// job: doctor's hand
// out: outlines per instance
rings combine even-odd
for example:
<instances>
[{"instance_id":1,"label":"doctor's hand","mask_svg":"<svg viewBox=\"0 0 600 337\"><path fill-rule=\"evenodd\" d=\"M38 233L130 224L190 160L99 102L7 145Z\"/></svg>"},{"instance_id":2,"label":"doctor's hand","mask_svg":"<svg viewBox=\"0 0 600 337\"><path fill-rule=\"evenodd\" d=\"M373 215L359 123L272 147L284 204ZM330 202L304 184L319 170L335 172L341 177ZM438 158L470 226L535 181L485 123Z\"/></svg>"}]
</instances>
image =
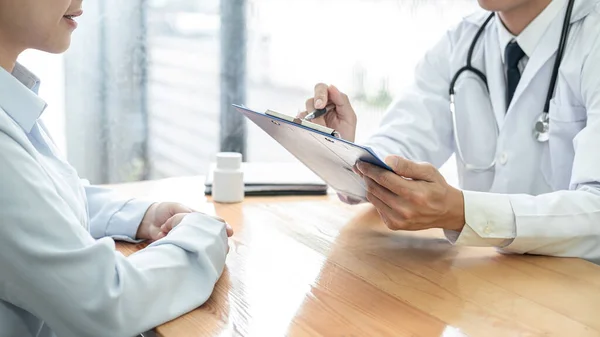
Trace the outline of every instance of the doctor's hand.
<instances>
[{"instance_id":1,"label":"doctor's hand","mask_svg":"<svg viewBox=\"0 0 600 337\"><path fill-rule=\"evenodd\" d=\"M303 118L316 109L322 109L329 105L333 105L333 109L323 116L310 121L333 129L339 132L342 138L349 141L354 142L356 129L357 119L356 115L350 103L348 96L340 91L333 85L330 86L320 83L315 86L314 93L314 97L307 100L305 105L307 110L298 114L297 118Z\"/></svg>"},{"instance_id":2,"label":"doctor's hand","mask_svg":"<svg viewBox=\"0 0 600 337\"><path fill-rule=\"evenodd\" d=\"M386 226L393 230L407 230L412 231L433 228L440 228L457 231L461 231L465 223L463 195L461 191L450 186L436 168L429 164L416 163L397 156L388 156L384 162L394 170L394 173L364 162L360 162L356 165L357 173L362 175L367 187L367 198L375 207Z\"/></svg>"},{"instance_id":3,"label":"doctor's hand","mask_svg":"<svg viewBox=\"0 0 600 337\"><path fill-rule=\"evenodd\" d=\"M175 227L180 223L187 214L195 212L194 210L181 204L172 202L154 203L148 209L138 229L136 237L139 239L149 240L151 242L158 240L164 237ZM226 225L227 234L229 237L233 235L233 229L227 223ZM207 215L206 216L214 218L221 222L226 223L222 218Z\"/></svg>"}]
</instances>

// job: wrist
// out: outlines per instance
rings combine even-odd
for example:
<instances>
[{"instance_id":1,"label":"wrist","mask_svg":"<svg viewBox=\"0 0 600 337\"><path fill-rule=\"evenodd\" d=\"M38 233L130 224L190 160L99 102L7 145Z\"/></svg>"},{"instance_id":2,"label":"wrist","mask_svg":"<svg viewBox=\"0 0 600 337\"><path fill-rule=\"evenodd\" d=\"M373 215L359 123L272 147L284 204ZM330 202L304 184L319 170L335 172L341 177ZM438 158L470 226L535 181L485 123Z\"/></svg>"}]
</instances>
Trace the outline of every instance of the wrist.
<instances>
[{"instance_id":1,"label":"wrist","mask_svg":"<svg viewBox=\"0 0 600 337\"><path fill-rule=\"evenodd\" d=\"M449 204L447 221L444 229L461 232L464 227L465 223L464 198L462 191L451 187L451 191L449 195Z\"/></svg>"},{"instance_id":2,"label":"wrist","mask_svg":"<svg viewBox=\"0 0 600 337\"><path fill-rule=\"evenodd\" d=\"M138 228L136 235L136 239L149 239L151 238L149 230L155 221L155 211L158 206L158 203L153 203L148 207L142 220Z\"/></svg>"}]
</instances>

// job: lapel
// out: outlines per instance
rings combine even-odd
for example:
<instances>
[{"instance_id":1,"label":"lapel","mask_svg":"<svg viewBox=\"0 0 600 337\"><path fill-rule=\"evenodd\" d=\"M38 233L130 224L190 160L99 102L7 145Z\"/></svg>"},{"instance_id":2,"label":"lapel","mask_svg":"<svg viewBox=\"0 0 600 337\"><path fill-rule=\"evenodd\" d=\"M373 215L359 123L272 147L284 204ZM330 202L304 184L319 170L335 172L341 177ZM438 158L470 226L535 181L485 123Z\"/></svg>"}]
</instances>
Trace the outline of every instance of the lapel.
<instances>
[{"instance_id":1,"label":"lapel","mask_svg":"<svg viewBox=\"0 0 600 337\"><path fill-rule=\"evenodd\" d=\"M528 89L531 89L529 85L533 79L550 59L555 60L554 56L557 51L562 29L564 18L566 11L567 1L555 20L558 21L550 25L542 37L541 41L536 48L530 58L520 80L510 105L506 114L512 113L513 107L517 104L519 100ZM571 25L576 22L586 17L595 7L600 5L600 0L576 0L570 22ZM568 51L569 40L572 39L573 31L571 30L567 44ZM544 92L544 100L547 87Z\"/></svg>"},{"instance_id":2,"label":"lapel","mask_svg":"<svg viewBox=\"0 0 600 337\"><path fill-rule=\"evenodd\" d=\"M506 85L501 57L499 51L499 46L498 35L496 26L493 22L489 22L489 29L486 28L484 57L486 73L492 106L499 130L503 125L506 113L505 90Z\"/></svg>"},{"instance_id":3,"label":"lapel","mask_svg":"<svg viewBox=\"0 0 600 337\"><path fill-rule=\"evenodd\" d=\"M562 27L562 19L559 24L553 24L549 26L533 54L530 58L519 83L507 112L505 97L506 83L501 57L497 29L496 25L490 22L489 27L482 38L485 38L484 55L483 53L486 74L489 88L491 101L499 130L502 128L506 116L514 107L522 97L525 91L533 89L528 86L542 68L557 51ZM584 18L597 7L600 6L600 0L576 0L572 18L570 23L572 24ZM465 20L478 26L482 24L489 13L483 9L465 18ZM566 10L566 3L564 7L559 13L559 17L564 18ZM544 99L547 88L544 91ZM498 20L497 16L494 20Z\"/></svg>"},{"instance_id":4,"label":"lapel","mask_svg":"<svg viewBox=\"0 0 600 337\"><path fill-rule=\"evenodd\" d=\"M550 59L555 60L554 56L558 48L562 28L562 24L552 24L544 34L541 41L536 48L527 63L507 112L507 116L518 103L519 100L527 90L531 88L530 84L535 76L537 75L546 63L548 63ZM564 15L564 11L558 16ZM544 99L547 88L544 91Z\"/></svg>"}]
</instances>

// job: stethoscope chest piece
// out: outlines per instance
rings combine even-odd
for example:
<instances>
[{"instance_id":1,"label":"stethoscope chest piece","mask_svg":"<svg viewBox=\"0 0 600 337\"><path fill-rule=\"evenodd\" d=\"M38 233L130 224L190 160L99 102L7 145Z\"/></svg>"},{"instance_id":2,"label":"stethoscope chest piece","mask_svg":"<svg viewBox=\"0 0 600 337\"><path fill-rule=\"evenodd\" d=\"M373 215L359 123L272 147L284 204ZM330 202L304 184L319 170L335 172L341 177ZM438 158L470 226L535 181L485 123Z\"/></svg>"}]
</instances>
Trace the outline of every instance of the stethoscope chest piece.
<instances>
[{"instance_id":1,"label":"stethoscope chest piece","mask_svg":"<svg viewBox=\"0 0 600 337\"><path fill-rule=\"evenodd\" d=\"M549 114L545 112L540 115L535 123L534 128L534 136L538 142L547 142L549 139Z\"/></svg>"}]
</instances>

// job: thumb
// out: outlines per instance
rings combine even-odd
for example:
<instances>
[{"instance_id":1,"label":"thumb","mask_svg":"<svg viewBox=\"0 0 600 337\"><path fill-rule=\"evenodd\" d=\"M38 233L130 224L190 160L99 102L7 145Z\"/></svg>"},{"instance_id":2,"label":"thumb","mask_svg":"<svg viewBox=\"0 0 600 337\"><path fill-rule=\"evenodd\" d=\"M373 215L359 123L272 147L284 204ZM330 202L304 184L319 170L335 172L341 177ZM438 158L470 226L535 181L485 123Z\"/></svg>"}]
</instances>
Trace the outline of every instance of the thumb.
<instances>
[{"instance_id":1,"label":"thumb","mask_svg":"<svg viewBox=\"0 0 600 337\"><path fill-rule=\"evenodd\" d=\"M407 159L398 156L393 155L386 157L385 162L397 175L415 180L421 180L431 182L433 182L435 179L437 171L432 165L425 163L424 164L416 163Z\"/></svg>"},{"instance_id":2,"label":"thumb","mask_svg":"<svg viewBox=\"0 0 600 337\"><path fill-rule=\"evenodd\" d=\"M175 215L174 215L167 220L160 228L161 232L168 233L182 221L187 214L188 213L179 213Z\"/></svg>"},{"instance_id":3,"label":"thumb","mask_svg":"<svg viewBox=\"0 0 600 337\"><path fill-rule=\"evenodd\" d=\"M182 204L178 203L169 203L169 214L172 216L182 213L190 213L194 212L192 209Z\"/></svg>"}]
</instances>

